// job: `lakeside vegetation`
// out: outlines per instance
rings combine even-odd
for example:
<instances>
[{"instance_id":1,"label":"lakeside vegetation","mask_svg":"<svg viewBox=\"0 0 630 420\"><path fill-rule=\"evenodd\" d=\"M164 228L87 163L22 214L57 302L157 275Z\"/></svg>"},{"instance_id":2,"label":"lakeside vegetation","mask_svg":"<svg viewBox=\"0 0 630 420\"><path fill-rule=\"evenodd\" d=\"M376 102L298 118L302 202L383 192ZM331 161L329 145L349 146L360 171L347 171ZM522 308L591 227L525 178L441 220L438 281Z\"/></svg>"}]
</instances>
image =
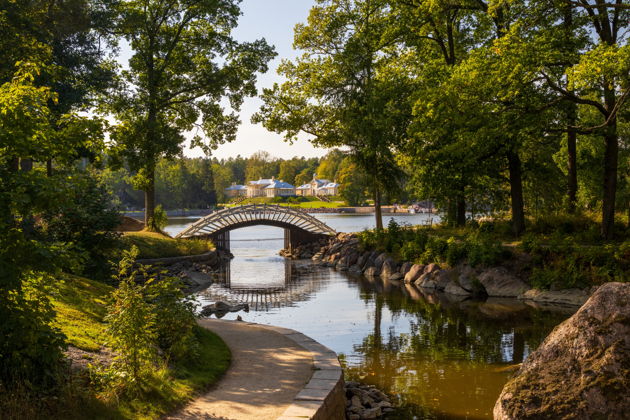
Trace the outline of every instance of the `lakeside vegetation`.
<instances>
[{"instance_id":1,"label":"lakeside vegetation","mask_svg":"<svg viewBox=\"0 0 630 420\"><path fill-rule=\"evenodd\" d=\"M214 245L210 240L196 239L174 239L162 233L156 232L143 231L139 232L125 232L122 237L123 247L130 250L134 246L139 250L138 258L144 259L172 257L203 254L214 249Z\"/></svg>"},{"instance_id":2,"label":"lakeside vegetation","mask_svg":"<svg viewBox=\"0 0 630 420\"><path fill-rule=\"evenodd\" d=\"M491 220L474 221L463 227L453 227L445 225L427 226L401 226L391 219L385 230L367 230L358 234L363 250L377 250L389 253L398 260L421 264L436 263L451 267L464 263L474 266L490 267L504 264L530 272L529 281L532 287L545 290L554 289L580 288L584 289L612 281L630 282L630 233L621 222L618 228L623 234L614 242L604 241L599 234L599 226L596 215L546 217L529 221L531 228L527 234L517 239L513 236L509 220L499 218Z\"/></svg>"}]
</instances>

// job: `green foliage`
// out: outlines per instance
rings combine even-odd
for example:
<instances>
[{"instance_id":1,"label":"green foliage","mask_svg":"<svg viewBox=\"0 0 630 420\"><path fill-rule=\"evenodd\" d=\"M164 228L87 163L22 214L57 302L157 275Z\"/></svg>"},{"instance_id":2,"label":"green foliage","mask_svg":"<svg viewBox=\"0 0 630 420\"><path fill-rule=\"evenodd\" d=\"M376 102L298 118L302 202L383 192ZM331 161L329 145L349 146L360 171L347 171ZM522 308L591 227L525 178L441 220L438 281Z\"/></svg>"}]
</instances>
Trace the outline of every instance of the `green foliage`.
<instances>
[{"instance_id":1,"label":"green foliage","mask_svg":"<svg viewBox=\"0 0 630 420\"><path fill-rule=\"evenodd\" d=\"M155 207L153 217L149 220L149 225L153 228L151 229L159 232L167 226L168 222L168 217L166 212L163 208L161 204Z\"/></svg>"},{"instance_id":2,"label":"green foliage","mask_svg":"<svg viewBox=\"0 0 630 420\"><path fill-rule=\"evenodd\" d=\"M510 253L502 246L501 242L486 234L475 230L468 232L461 238L451 237L447 238L432 232L428 228L405 226L400 226L391 218L387 230L380 232L375 230L365 231L359 234L361 248L365 250L375 249L389 252L403 260L425 264L434 262L447 264L453 266L461 262L466 262L473 266L491 266L499 263L509 257Z\"/></svg>"},{"instance_id":3,"label":"green foliage","mask_svg":"<svg viewBox=\"0 0 630 420\"><path fill-rule=\"evenodd\" d=\"M63 354L62 350L65 346L65 337L60 330L52 325L55 314L48 295L51 291L49 284L51 278L37 273L26 273L19 291L12 291L8 293L0 288L0 335L2 339L0 343L0 382L14 386L24 386L32 388L49 386L58 383Z\"/></svg>"},{"instance_id":4,"label":"green foliage","mask_svg":"<svg viewBox=\"0 0 630 420\"><path fill-rule=\"evenodd\" d=\"M138 392L143 383L150 378L158 360L156 343L158 335L156 331L157 314L150 303L146 301L145 286L136 284L135 277L146 273L133 270L133 265L138 252L134 247L130 252L126 253L121 261L117 279L119 283L118 287L112 294L113 302L109 309L106 319L108 323L108 333L111 337L110 346L117 354L116 358L109 371L124 387L132 392Z\"/></svg>"},{"instance_id":5,"label":"green foliage","mask_svg":"<svg viewBox=\"0 0 630 420\"><path fill-rule=\"evenodd\" d=\"M109 368L96 371L96 377L105 385L119 394L122 390L138 393L147 384L155 379L155 369L161 365L163 370L169 360L196 357L199 347L192 330L196 323L194 298L183 294L181 287L184 285L176 278L149 276L145 267L134 268L135 260L138 254L137 248L132 247L131 251L126 251L120 263L117 279L120 286L112 293L113 301L106 317L111 346L117 353L115 361ZM139 278L143 281L140 285L135 281Z\"/></svg>"},{"instance_id":6,"label":"green foliage","mask_svg":"<svg viewBox=\"0 0 630 420\"><path fill-rule=\"evenodd\" d=\"M119 235L112 230L120 223L120 217L117 209L113 204L113 199L95 173L82 173L78 172L69 174L63 178L61 187L64 192L62 199L55 207L49 209L40 216L44 233L47 241L68 243L74 255L73 262L74 267L64 267L65 271L101 278L106 278L110 276L110 262L118 245ZM81 267L76 267L76 261L81 261Z\"/></svg>"},{"instance_id":7,"label":"green foliage","mask_svg":"<svg viewBox=\"0 0 630 420\"><path fill-rule=\"evenodd\" d=\"M542 289L584 288L610 281L630 281L628 274L630 269L630 240L618 245L611 244L594 246L576 244L575 238L571 236L566 236L561 233L555 233L549 240L543 241L533 235L524 238L521 248L533 257L533 269L531 277L532 286Z\"/></svg>"},{"instance_id":8,"label":"green foliage","mask_svg":"<svg viewBox=\"0 0 630 420\"><path fill-rule=\"evenodd\" d=\"M152 311L158 321L155 325L155 330L157 334L157 342L160 349L168 360L173 359L181 359L194 356L198 350L198 343L194 340L193 328L196 324L195 310L197 305L194 296L184 294L183 289L185 285L178 277L161 277L158 281L148 281L145 285L145 295L152 307Z\"/></svg>"}]
</instances>

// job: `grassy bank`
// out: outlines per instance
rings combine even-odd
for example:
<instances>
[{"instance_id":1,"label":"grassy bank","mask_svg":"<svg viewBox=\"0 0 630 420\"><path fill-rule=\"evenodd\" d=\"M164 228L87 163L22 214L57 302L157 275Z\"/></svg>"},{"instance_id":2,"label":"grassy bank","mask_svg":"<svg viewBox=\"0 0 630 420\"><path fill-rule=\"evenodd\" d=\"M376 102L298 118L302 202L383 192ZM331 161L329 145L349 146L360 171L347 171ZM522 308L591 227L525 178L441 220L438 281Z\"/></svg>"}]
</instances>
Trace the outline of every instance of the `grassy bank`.
<instances>
[{"instance_id":1,"label":"grassy bank","mask_svg":"<svg viewBox=\"0 0 630 420\"><path fill-rule=\"evenodd\" d=\"M500 219L471 222L464 227L434 226L400 226L391 221L383 232L363 231L359 235L363 249L385 251L398 260L422 264L435 263L451 267L464 262L473 266L490 267L500 265L527 273L530 284L539 289L585 288L611 281L630 281L630 233L620 222L617 227L618 237L613 241L603 241L599 234L599 221L592 215L550 216L529 220L526 233L518 238L512 235L509 221Z\"/></svg>"},{"instance_id":2,"label":"grassy bank","mask_svg":"<svg viewBox=\"0 0 630 420\"><path fill-rule=\"evenodd\" d=\"M173 362L166 367L157 368L147 383L143 384L141 393L132 398L125 395L114 397L109 390L100 389L95 383L93 374L84 367L76 370L66 379L61 395L50 401L31 403L26 411L15 418L94 419L155 419L177 408L217 381L230 365L230 351L217 335L200 327L195 327L194 332L197 344L193 357ZM81 277L66 275L52 297L52 303L57 313L56 324L67 337L68 344L83 351L70 350L71 356L78 365L111 361L112 355L106 350L109 339L104 319L113 287Z\"/></svg>"},{"instance_id":3,"label":"grassy bank","mask_svg":"<svg viewBox=\"0 0 630 420\"><path fill-rule=\"evenodd\" d=\"M159 258L202 254L215 248L211 241L200 239L175 239L163 234L154 232L140 231L142 232L126 232L123 236L123 243L125 248L129 249L134 245L138 248L139 252L138 258Z\"/></svg>"}]
</instances>

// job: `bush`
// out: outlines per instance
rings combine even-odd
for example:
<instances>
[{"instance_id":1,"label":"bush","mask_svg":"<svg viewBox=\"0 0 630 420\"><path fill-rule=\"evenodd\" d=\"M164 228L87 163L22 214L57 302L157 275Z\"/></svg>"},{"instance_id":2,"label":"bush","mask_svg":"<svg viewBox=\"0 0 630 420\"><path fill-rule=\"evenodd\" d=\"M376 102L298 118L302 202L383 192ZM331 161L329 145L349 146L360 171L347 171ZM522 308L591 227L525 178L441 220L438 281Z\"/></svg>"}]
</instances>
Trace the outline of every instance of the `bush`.
<instances>
[{"instance_id":1,"label":"bush","mask_svg":"<svg viewBox=\"0 0 630 420\"><path fill-rule=\"evenodd\" d=\"M49 285L51 279L35 273L27 273L20 288L12 291L0 288L0 382L12 386L24 386L31 389L36 388L46 388L56 383L59 378L59 371L63 357L62 351L65 347L65 337L58 328L51 326L55 314L48 296L51 291Z\"/></svg>"},{"instance_id":2,"label":"bush","mask_svg":"<svg viewBox=\"0 0 630 420\"><path fill-rule=\"evenodd\" d=\"M184 357L193 356L196 350L193 333L193 328L196 324L195 307L195 298L182 292L183 282L177 277L164 277L157 281L152 279L147 281L145 293L153 309L154 316L160 321L155 326L158 345L168 359L180 359Z\"/></svg>"},{"instance_id":3,"label":"bush","mask_svg":"<svg viewBox=\"0 0 630 420\"><path fill-rule=\"evenodd\" d=\"M141 391L143 385L150 381L158 371L163 371L169 360L196 356L198 345L193 330L196 323L194 298L184 295L181 289L182 284L179 279L171 277L158 278L149 276L145 267L133 268L138 251L135 246L129 251L125 251L124 256L120 263L117 278L120 286L113 293L113 302L105 319L109 322L108 331L112 338L111 347L119 354L110 368L99 368L93 371L93 380L105 388L113 389L116 395L127 390L135 393ZM143 280L142 284L135 283L137 278Z\"/></svg>"},{"instance_id":4,"label":"bush","mask_svg":"<svg viewBox=\"0 0 630 420\"><path fill-rule=\"evenodd\" d=\"M124 383L124 387L132 391L138 391L140 387L151 375L157 360L157 341L156 324L157 316L150 303L145 300L145 287L135 283L135 278L138 272L131 270L138 252L135 246L131 251L126 253L120 264L120 270L118 276L119 286L113 293L113 303L109 309L106 319L109 323L108 332L112 338L110 345L117 352L117 356L108 373L112 377ZM116 375L111 375L112 371Z\"/></svg>"},{"instance_id":5,"label":"bush","mask_svg":"<svg viewBox=\"0 0 630 420\"><path fill-rule=\"evenodd\" d=\"M577 246L572 236L565 236L555 233L546 244L530 236L523 241L522 248L533 257L533 269L531 280L533 286L542 289L585 287L610 281L629 281L628 275L630 268L630 241L625 242L618 246L609 244L597 246Z\"/></svg>"},{"instance_id":6,"label":"bush","mask_svg":"<svg viewBox=\"0 0 630 420\"><path fill-rule=\"evenodd\" d=\"M71 174L63 178L64 183L61 187L64 192L64 198L53 208L49 209L41 215L40 223L43 229L44 237L47 242L69 244L69 248L75 257L67 260L73 263L67 263L62 267L68 272L92 277L105 278L111 276L111 266L109 261L115 253L118 245L119 234L112 231L120 222L120 217L112 196L101 182L94 174L87 173Z\"/></svg>"},{"instance_id":7,"label":"bush","mask_svg":"<svg viewBox=\"0 0 630 420\"><path fill-rule=\"evenodd\" d=\"M157 205L154 210L154 214L149 222L149 226L156 231L160 232L167 226L168 222L168 217L166 212L161 205Z\"/></svg>"}]
</instances>

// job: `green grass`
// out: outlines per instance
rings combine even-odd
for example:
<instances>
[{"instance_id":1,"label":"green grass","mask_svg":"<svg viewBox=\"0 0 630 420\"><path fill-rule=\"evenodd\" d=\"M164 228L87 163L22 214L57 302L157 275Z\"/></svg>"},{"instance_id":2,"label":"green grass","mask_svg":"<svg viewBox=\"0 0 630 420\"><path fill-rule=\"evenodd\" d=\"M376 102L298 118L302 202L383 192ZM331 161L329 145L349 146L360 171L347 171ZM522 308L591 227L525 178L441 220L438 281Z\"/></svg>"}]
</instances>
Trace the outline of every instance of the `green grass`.
<instances>
[{"instance_id":1,"label":"green grass","mask_svg":"<svg viewBox=\"0 0 630 420\"><path fill-rule=\"evenodd\" d=\"M203 390L218 381L230 365L231 355L229 349L217 335L197 325L193 331L199 343L199 347L196 357L172 363L169 369L158 369L144 387L142 398L136 398L132 400L123 400L118 409L124 419L157 419L181 406Z\"/></svg>"},{"instance_id":2,"label":"green grass","mask_svg":"<svg viewBox=\"0 0 630 420\"><path fill-rule=\"evenodd\" d=\"M196 325L194 331L198 345L194 352L195 356L184 360L174 361L167 367L157 368L148 382L143 385L142 395L132 399L122 395L120 399L114 398L93 389L82 379L76 378L68 382L54 406L43 408L45 414L32 411L33 417L48 417L52 419L155 419L178 408L216 382L229 367L231 355L228 347L217 335ZM88 279L76 276L65 275L51 300L57 313L56 324L66 336L69 344L89 352L96 352L107 346L108 336L104 319L107 312L107 304L113 287Z\"/></svg>"},{"instance_id":3,"label":"green grass","mask_svg":"<svg viewBox=\"0 0 630 420\"><path fill-rule=\"evenodd\" d=\"M282 202L278 202L278 200L272 197L257 197L245 199L236 205L254 204L263 204L287 206L297 208L311 209L314 208L333 208L346 207L346 203L339 201L334 201L330 202L322 201L315 197L299 197L300 200L307 200L297 203L292 203L289 198L288 198ZM235 205L228 203L226 206Z\"/></svg>"},{"instance_id":4,"label":"green grass","mask_svg":"<svg viewBox=\"0 0 630 420\"><path fill-rule=\"evenodd\" d=\"M52 299L53 306L57 313L56 324L64 333L67 337L67 342L71 345L86 351L94 352L99 350L107 342L107 336L103 319L107 311L107 299L113 288L105 284L77 276L67 275L59 283L59 287Z\"/></svg>"},{"instance_id":5,"label":"green grass","mask_svg":"<svg viewBox=\"0 0 630 420\"><path fill-rule=\"evenodd\" d=\"M154 232L142 231L140 232L128 232L124 233L123 238L124 247L128 249L134 245L138 248L139 252L138 258L142 259L151 258L159 258L202 254L215 248L213 244L210 240L194 239L175 239L163 234Z\"/></svg>"}]
</instances>

